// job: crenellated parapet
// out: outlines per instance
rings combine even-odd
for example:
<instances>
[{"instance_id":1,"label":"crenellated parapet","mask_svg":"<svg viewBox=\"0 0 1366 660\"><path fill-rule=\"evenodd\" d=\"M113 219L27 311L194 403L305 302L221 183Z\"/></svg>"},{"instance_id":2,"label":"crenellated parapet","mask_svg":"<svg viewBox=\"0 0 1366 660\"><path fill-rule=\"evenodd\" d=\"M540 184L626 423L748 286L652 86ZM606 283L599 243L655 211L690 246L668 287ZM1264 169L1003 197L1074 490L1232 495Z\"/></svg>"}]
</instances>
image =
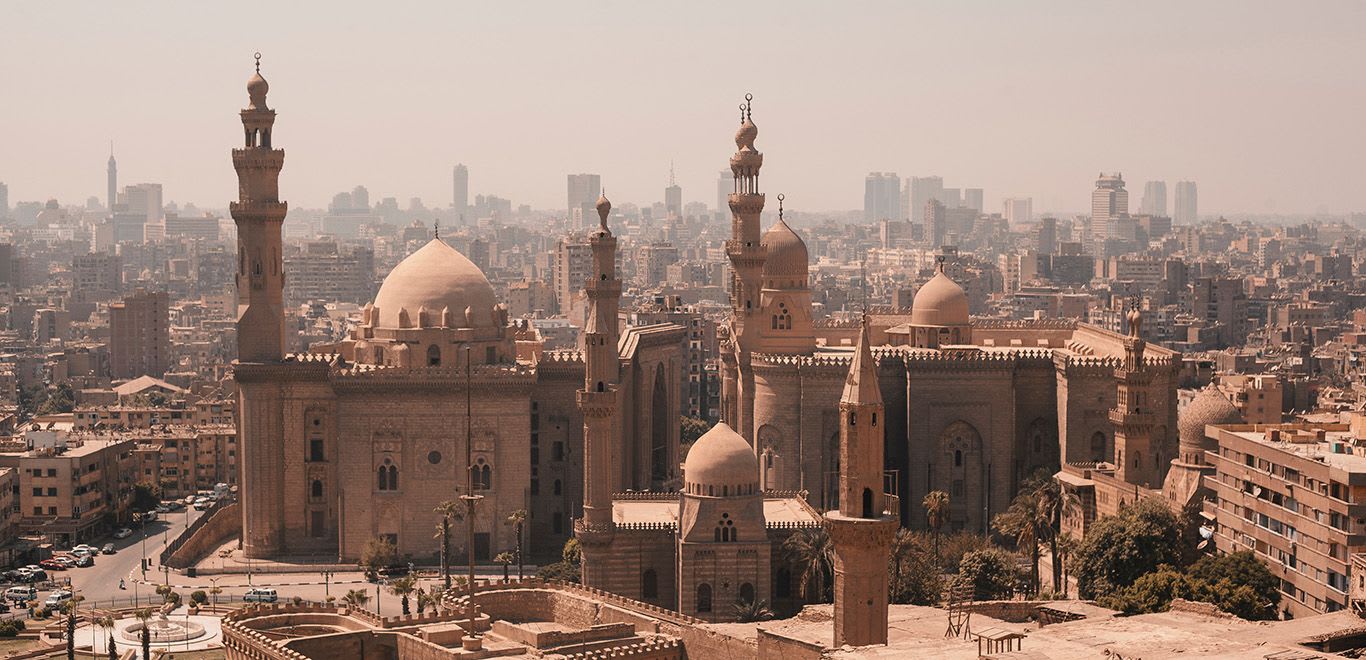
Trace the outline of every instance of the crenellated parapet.
<instances>
[{"instance_id":1,"label":"crenellated parapet","mask_svg":"<svg viewBox=\"0 0 1366 660\"><path fill-rule=\"evenodd\" d=\"M1074 319L1025 319L1021 320L1009 319L985 319L979 318L971 320L971 324L974 329L994 330L1075 330L1079 323Z\"/></svg>"}]
</instances>

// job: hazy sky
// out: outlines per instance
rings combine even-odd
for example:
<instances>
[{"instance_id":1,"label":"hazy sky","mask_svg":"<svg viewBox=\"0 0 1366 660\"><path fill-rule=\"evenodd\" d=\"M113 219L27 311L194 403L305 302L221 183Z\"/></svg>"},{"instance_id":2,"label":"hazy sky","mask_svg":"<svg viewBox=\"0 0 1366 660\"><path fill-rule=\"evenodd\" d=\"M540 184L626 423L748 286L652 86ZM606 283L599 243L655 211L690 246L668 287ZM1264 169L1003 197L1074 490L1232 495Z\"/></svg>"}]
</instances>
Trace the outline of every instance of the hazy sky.
<instances>
[{"instance_id":1,"label":"hazy sky","mask_svg":"<svg viewBox=\"0 0 1366 660\"><path fill-rule=\"evenodd\" d=\"M323 206L334 192L364 183L373 198L421 196L429 206L450 204L450 166L461 161L471 169L471 193L492 193L545 209L564 206L566 172L598 172L614 201L659 201L673 159L686 200L714 203L716 175L727 166L742 95L753 91L766 192L785 192L792 209L861 209L864 175L871 170L944 177L947 186L984 187L989 211L1007 196L1033 196L1036 209L1085 210L1096 171L1123 171L1136 209L1146 179L1198 180L1202 212L1366 211L1366 2L1100 2L814 2L735 0L727 2L5 2L0 5L0 173L13 201L53 198L72 204L103 193L108 140L115 140L122 183L163 182L166 199L221 207L237 195L228 150L238 145L252 51L260 50L278 118L274 144L287 150L282 195L296 206Z\"/></svg>"}]
</instances>

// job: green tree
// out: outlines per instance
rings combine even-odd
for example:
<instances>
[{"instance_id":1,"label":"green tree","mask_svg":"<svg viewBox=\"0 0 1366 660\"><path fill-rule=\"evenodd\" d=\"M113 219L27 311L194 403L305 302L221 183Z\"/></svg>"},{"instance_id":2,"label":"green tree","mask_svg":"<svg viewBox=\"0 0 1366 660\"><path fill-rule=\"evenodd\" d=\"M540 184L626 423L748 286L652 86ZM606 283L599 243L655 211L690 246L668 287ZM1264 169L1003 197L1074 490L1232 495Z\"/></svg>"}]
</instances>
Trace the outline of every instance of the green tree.
<instances>
[{"instance_id":1,"label":"green tree","mask_svg":"<svg viewBox=\"0 0 1366 660\"><path fill-rule=\"evenodd\" d=\"M1042 518L1047 521L1047 525L1041 529L1045 534L1043 539L1049 546L1052 571L1053 593L1065 593L1065 587L1062 579L1063 559L1060 544L1063 518L1079 509L1080 503L1076 495L1063 487L1060 482L1050 476L1035 491L1039 512Z\"/></svg>"},{"instance_id":2,"label":"green tree","mask_svg":"<svg viewBox=\"0 0 1366 660\"><path fill-rule=\"evenodd\" d=\"M933 535L933 550L936 563L940 563L940 534L947 517L950 501L948 493L938 490L928 492L921 503L925 509L927 517L927 523Z\"/></svg>"},{"instance_id":3,"label":"green tree","mask_svg":"<svg viewBox=\"0 0 1366 660\"><path fill-rule=\"evenodd\" d=\"M47 397L38 407L37 414L41 415L71 413L74 409L74 393L69 383L63 382L48 391Z\"/></svg>"},{"instance_id":4,"label":"green tree","mask_svg":"<svg viewBox=\"0 0 1366 660\"><path fill-rule=\"evenodd\" d=\"M1048 522L1039 506L1038 491L1034 487L1021 490L1012 501L1007 510L993 517L992 526L998 532L1012 539L1017 551L1025 554L1030 559L1029 588L1031 594L1037 594L1039 587L1039 573L1038 569L1040 541Z\"/></svg>"},{"instance_id":5,"label":"green tree","mask_svg":"<svg viewBox=\"0 0 1366 660\"><path fill-rule=\"evenodd\" d=\"M956 532L941 536L941 552L940 561L943 572L954 574L958 573L961 561L968 553L992 547L989 541L981 535L967 532Z\"/></svg>"},{"instance_id":6,"label":"green tree","mask_svg":"<svg viewBox=\"0 0 1366 660\"><path fill-rule=\"evenodd\" d=\"M1013 593L1016 580L1016 570L1011 555L999 549L989 549L970 552L964 556L960 564L959 572L953 583L955 589L960 588L971 587L976 600L995 600L1008 597Z\"/></svg>"},{"instance_id":7,"label":"green tree","mask_svg":"<svg viewBox=\"0 0 1366 660\"><path fill-rule=\"evenodd\" d=\"M1085 599L1091 599L1126 588L1143 575L1156 572L1161 565L1181 568L1183 554L1181 529L1176 517L1162 500L1142 499L1121 508L1117 515L1100 519L1096 522L1077 548L1073 561L1079 596Z\"/></svg>"},{"instance_id":8,"label":"green tree","mask_svg":"<svg viewBox=\"0 0 1366 660\"><path fill-rule=\"evenodd\" d=\"M452 521L464 519L460 503L454 500L444 500L435 507L434 511L441 514L441 519L437 525L435 538L439 540L440 569L442 574L445 588L449 589L451 585L450 544L450 536Z\"/></svg>"},{"instance_id":9,"label":"green tree","mask_svg":"<svg viewBox=\"0 0 1366 660\"><path fill-rule=\"evenodd\" d=\"M1276 618L1281 597L1278 578L1250 551L1240 551L1224 555L1203 557L1188 568L1187 575L1193 584L1197 599L1213 603L1224 611L1248 620L1264 620Z\"/></svg>"},{"instance_id":10,"label":"green tree","mask_svg":"<svg viewBox=\"0 0 1366 660\"><path fill-rule=\"evenodd\" d=\"M68 660L75 660L75 652L76 642L75 638L76 628L77 600L78 596L63 603L62 608L66 615L65 630L65 638L67 641L67 656Z\"/></svg>"},{"instance_id":11,"label":"green tree","mask_svg":"<svg viewBox=\"0 0 1366 660\"><path fill-rule=\"evenodd\" d=\"M710 429L710 425L703 419L687 416L681 416L680 421L679 452L681 461L685 459L688 451L693 444L704 434Z\"/></svg>"},{"instance_id":12,"label":"green tree","mask_svg":"<svg viewBox=\"0 0 1366 660\"><path fill-rule=\"evenodd\" d=\"M503 580L505 583L509 581L509 573L510 565L515 562L515 557L514 553L508 552L500 552L494 557L494 561L502 565L504 575Z\"/></svg>"},{"instance_id":13,"label":"green tree","mask_svg":"<svg viewBox=\"0 0 1366 660\"><path fill-rule=\"evenodd\" d=\"M746 601L734 604L734 609L737 622L742 623L748 623L766 621L773 618L773 613L769 607L767 601L760 599L756 601Z\"/></svg>"},{"instance_id":14,"label":"green tree","mask_svg":"<svg viewBox=\"0 0 1366 660\"><path fill-rule=\"evenodd\" d=\"M834 548L827 532L819 528L807 528L798 530L783 541L782 548L785 559L799 573L799 588L808 602L828 602L832 598L834 554Z\"/></svg>"},{"instance_id":15,"label":"green tree","mask_svg":"<svg viewBox=\"0 0 1366 660\"><path fill-rule=\"evenodd\" d=\"M99 618L97 623L106 632L106 648L108 660L119 660L116 644L114 638L115 618L110 615L106 615ZM95 646L92 640L92 653Z\"/></svg>"},{"instance_id":16,"label":"green tree","mask_svg":"<svg viewBox=\"0 0 1366 660\"><path fill-rule=\"evenodd\" d=\"M378 578L380 570L393 565L397 563L398 559L397 551L394 545L384 538L377 538L369 540L363 549L359 565L365 573L366 578L373 581Z\"/></svg>"},{"instance_id":17,"label":"green tree","mask_svg":"<svg viewBox=\"0 0 1366 660\"><path fill-rule=\"evenodd\" d=\"M392 594L400 597L401 601L401 610L403 615L410 615L410 597L417 588L417 582L415 577L408 575L396 579L390 582L389 590Z\"/></svg>"},{"instance_id":18,"label":"green tree","mask_svg":"<svg viewBox=\"0 0 1366 660\"><path fill-rule=\"evenodd\" d=\"M132 496L132 508L136 511L143 512L153 510L160 502L160 491L157 485L147 481L140 481L134 485Z\"/></svg>"},{"instance_id":19,"label":"green tree","mask_svg":"<svg viewBox=\"0 0 1366 660\"><path fill-rule=\"evenodd\" d=\"M938 602L942 591L942 570L932 556L929 547L931 543L924 533L902 528L896 531L889 560L889 596L892 602L900 604L932 605Z\"/></svg>"},{"instance_id":20,"label":"green tree","mask_svg":"<svg viewBox=\"0 0 1366 660\"><path fill-rule=\"evenodd\" d=\"M152 614L151 608L143 608L135 613L136 618L140 620L140 638L143 660L151 660L150 647L150 634L149 625Z\"/></svg>"},{"instance_id":21,"label":"green tree","mask_svg":"<svg viewBox=\"0 0 1366 660\"><path fill-rule=\"evenodd\" d=\"M581 573L582 553L578 538L569 538L563 546L561 561L543 566L538 570L537 577L542 579L557 580L578 583L581 579Z\"/></svg>"},{"instance_id":22,"label":"green tree","mask_svg":"<svg viewBox=\"0 0 1366 660\"><path fill-rule=\"evenodd\" d=\"M519 509L510 513L507 519L509 523L513 524L516 536L516 547L515 552L518 569L518 576L519 580L523 579L524 573L523 534L525 523L528 517L528 513L526 509Z\"/></svg>"},{"instance_id":23,"label":"green tree","mask_svg":"<svg viewBox=\"0 0 1366 660\"><path fill-rule=\"evenodd\" d=\"M1174 598L1191 598L1193 594L1190 582L1186 576L1168 566L1162 566L1157 571L1141 576L1132 584L1126 588L1115 593L1102 595L1097 602L1103 606L1130 614L1140 614L1166 611Z\"/></svg>"},{"instance_id":24,"label":"green tree","mask_svg":"<svg viewBox=\"0 0 1366 660\"><path fill-rule=\"evenodd\" d=\"M367 589L350 589L343 597L343 601L351 608L363 608L368 602L370 598Z\"/></svg>"}]
</instances>

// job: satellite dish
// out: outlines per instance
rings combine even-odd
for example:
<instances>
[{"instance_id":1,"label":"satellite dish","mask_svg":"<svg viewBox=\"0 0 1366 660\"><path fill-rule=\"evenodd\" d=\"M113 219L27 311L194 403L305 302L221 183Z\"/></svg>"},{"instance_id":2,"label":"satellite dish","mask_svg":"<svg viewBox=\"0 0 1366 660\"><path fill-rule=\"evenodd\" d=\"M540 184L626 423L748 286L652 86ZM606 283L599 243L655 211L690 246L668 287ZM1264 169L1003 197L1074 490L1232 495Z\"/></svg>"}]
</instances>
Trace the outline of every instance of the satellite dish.
<instances>
[{"instance_id":1,"label":"satellite dish","mask_svg":"<svg viewBox=\"0 0 1366 660\"><path fill-rule=\"evenodd\" d=\"M1209 544L1209 540L1202 541L1196 546L1198 550L1204 550Z\"/></svg>"},{"instance_id":2,"label":"satellite dish","mask_svg":"<svg viewBox=\"0 0 1366 660\"><path fill-rule=\"evenodd\" d=\"M1213 530L1211 528L1204 526L1200 526L1198 530L1200 536L1204 539L1208 539L1212 538L1213 534Z\"/></svg>"}]
</instances>

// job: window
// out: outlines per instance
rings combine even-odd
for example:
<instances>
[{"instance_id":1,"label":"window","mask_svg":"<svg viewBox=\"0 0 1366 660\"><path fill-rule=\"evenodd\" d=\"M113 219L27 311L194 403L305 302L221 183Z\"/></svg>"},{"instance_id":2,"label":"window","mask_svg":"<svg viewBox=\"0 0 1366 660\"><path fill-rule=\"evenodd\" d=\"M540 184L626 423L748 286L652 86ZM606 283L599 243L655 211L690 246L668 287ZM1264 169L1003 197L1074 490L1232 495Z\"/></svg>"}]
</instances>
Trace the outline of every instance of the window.
<instances>
[{"instance_id":1,"label":"window","mask_svg":"<svg viewBox=\"0 0 1366 660\"><path fill-rule=\"evenodd\" d=\"M696 595L696 612L712 612L712 590L710 585L706 583L698 584Z\"/></svg>"},{"instance_id":2,"label":"window","mask_svg":"<svg viewBox=\"0 0 1366 660\"><path fill-rule=\"evenodd\" d=\"M733 542L737 540L737 531L734 526L733 521L729 517L729 513L723 513L722 517L714 531L714 542Z\"/></svg>"},{"instance_id":3,"label":"window","mask_svg":"<svg viewBox=\"0 0 1366 660\"><path fill-rule=\"evenodd\" d=\"M647 569L642 576L642 597L647 599L658 597L658 577L655 569Z\"/></svg>"},{"instance_id":4,"label":"window","mask_svg":"<svg viewBox=\"0 0 1366 660\"><path fill-rule=\"evenodd\" d=\"M496 347L490 346L486 347L485 354L485 363L490 364L495 363L497 360Z\"/></svg>"},{"instance_id":5,"label":"window","mask_svg":"<svg viewBox=\"0 0 1366 660\"><path fill-rule=\"evenodd\" d=\"M323 439L319 438L311 438L309 445L309 462L320 462L325 460L324 445Z\"/></svg>"},{"instance_id":6,"label":"window","mask_svg":"<svg viewBox=\"0 0 1366 660\"><path fill-rule=\"evenodd\" d=\"M311 489L311 497L315 499L319 499L323 497L323 485L321 480L312 480Z\"/></svg>"},{"instance_id":7,"label":"window","mask_svg":"<svg viewBox=\"0 0 1366 660\"><path fill-rule=\"evenodd\" d=\"M427 350L427 365L431 367L437 367L441 365L441 354L440 347L436 345L430 345Z\"/></svg>"},{"instance_id":8,"label":"window","mask_svg":"<svg viewBox=\"0 0 1366 660\"><path fill-rule=\"evenodd\" d=\"M491 468L482 457L476 460L476 463L473 467L473 481L475 490L491 490Z\"/></svg>"},{"instance_id":9,"label":"window","mask_svg":"<svg viewBox=\"0 0 1366 660\"><path fill-rule=\"evenodd\" d=\"M954 467L962 467L962 450L955 450L954 455Z\"/></svg>"},{"instance_id":10,"label":"window","mask_svg":"<svg viewBox=\"0 0 1366 660\"><path fill-rule=\"evenodd\" d=\"M755 588L753 584L747 582L740 585L738 602L742 604L751 603L755 603Z\"/></svg>"},{"instance_id":11,"label":"window","mask_svg":"<svg viewBox=\"0 0 1366 660\"><path fill-rule=\"evenodd\" d=\"M378 490L383 491L394 491L398 490L398 468L393 463L391 459L386 457L381 465L377 469Z\"/></svg>"},{"instance_id":12,"label":"window","mask_svg":"<svg viewBox=\"0 0 1366 660\"><path fill-rule=\"evenodd\" d=\"M791 572L786 567L778 569L774 584L774 598L788 598L791 594L791 585L792 579Z\"/></svg>"},{"instance_id":13,"label":"window","mask_svg":"<svg viewBox=\"0 0 1366 660\"><path fill-rule=\"evenodd\" d=\"M557 479L553 482L553 495L562 495L562 484L561 480Z\"/></svg>"},{"instance_id":14,"label":"window","mask_svg":"<svg viewBox=\"0 0 1366 660\"><path fill-rule=\"evenodd\" d=\"M863 518L873 518L873 494L870 488L864 487L862 495L862 504Z\"/></svg>"}]
</instances>

